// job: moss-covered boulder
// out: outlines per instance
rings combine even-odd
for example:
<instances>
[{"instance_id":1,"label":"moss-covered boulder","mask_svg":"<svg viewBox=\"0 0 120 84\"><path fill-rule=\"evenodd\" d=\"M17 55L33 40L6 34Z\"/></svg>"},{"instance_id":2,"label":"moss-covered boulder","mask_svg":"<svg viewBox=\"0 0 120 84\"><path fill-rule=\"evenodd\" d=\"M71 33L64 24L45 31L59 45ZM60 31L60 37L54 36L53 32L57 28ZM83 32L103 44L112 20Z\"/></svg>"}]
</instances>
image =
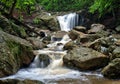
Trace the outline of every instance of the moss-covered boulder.
<instances>
[{"instance_id":1,"label":"moss-covered boulder","mask_svg":"<svg viewBox=\"0 0 120 84\"><path fill-rule=\"evenodd\" d=\"M105 77L114 79L115 78L120 78L120 58L117 58L113 60L102 70L102 73Z\"/></svg>"},{"instance_id":2,"label":"moss-covered boulder","mask_svg":"<svg viewBox=\"0 0 120 84\"><path fill-rule=\"evenodd\" d=\"M24 66L28 66L30 64L34 57L32 50L32 45L28 42L22 39L6 33L2 31L0 31L0 77L2 77L16 73L20 68Z\"/></svg>"},{"instance_id":3,"label":"moss-covered boulder","mask_svg":"<svg viewBox=\"0 0 120 84\"><path fill-rule=\"evenodd\" d=\"M41 24L42 23L40 28L44 28L45 30L45 26L48 30L49 29L53 31L60 30L58 22L56 16L52 16L44 15L41 17L42 16L35 17L41 20Z\"/></svg>"},{"instance_id":4,"label":"moss-covered boulder","mask_svg":"<svg viewBox=\"0 0 120 84\"><path fill-rule=\"evenodd\" d=\"M107 64L109 60L106 55L103 54L89 48L81 47L77 47L79 48L74 48L74 49L68 52L68 54L63 57L63 61L65 65L71 68L77 68L81 70L86 70L97 69L106 65L107 65Z\"/></svg>"}]
</instances>

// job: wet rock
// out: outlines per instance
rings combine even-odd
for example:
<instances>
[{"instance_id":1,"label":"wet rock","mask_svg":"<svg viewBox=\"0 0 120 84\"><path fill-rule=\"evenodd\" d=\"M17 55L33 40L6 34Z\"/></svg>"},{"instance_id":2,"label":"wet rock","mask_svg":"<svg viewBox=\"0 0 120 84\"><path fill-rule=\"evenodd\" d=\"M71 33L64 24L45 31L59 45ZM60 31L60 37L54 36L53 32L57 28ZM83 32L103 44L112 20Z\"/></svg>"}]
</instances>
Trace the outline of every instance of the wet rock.
<instances>
[{"instance_id":1,"label":"wet rock","mask_svg":"<svg viewBox=\"0 0 120 84\"><path fill-rule=\"evenodd\" d=\"M41 49L47 46L46 45L46 44L41 41L41 39L39 39L32 37L27 38L27 40L32 44L34 49Z\"/></svg>"},{"instance_id":2,"label":"wet rock","mask_svg":"<svg viewBox=\"0 0 120 84\"><path fill-rule=\"evenodd\" d=\"M65 35L68 33L64 31L57 31L59 32L54 32L52 36L51 41L54 41L52 42L57 41L63 40L62 39L64 36Z\"/></svg>"},{"instance_id":3,"label":"wet rock","mask_svg":"<svg viewBox=\"0 0 120 84\"><path fill-rule=\"evenodd\" d=\"M0 77L2 77L16 73L20 68L24 66L24 67L29 65L33 59L34 57L32 50L32 45L28 42L27 41L22 39L6 33L2 31L0 31L0 36L1 40L0 45Z\"/></svg>"},{"instance_id":4,"label":"wet rock","mask_svg":"<svg viewBox=\"0 0 120 84\"><path fill-rule=\"evenodd\" d=\"M106 65L107 65L108 61L108 57L105 55L89 48L81 47L77 47L79 48L74 48L73 50L69 51L67 55L64 56L63 61L65 65L71 68L75 68L74 67L79 69L82 70L86 70L97 69Z\"/></svg>"},{"instance_id":5,"label":"wet rock","mask_svg":"<svg viewBox=\"0 0 120 84\"><path fill-rule=\"evenodd\" d=\"M47 55L43 54L40 54L39 57L40 62L39 65L40 68L44 68L48 66L50 63L51 58Z\"/></svg>"},{"instance_id":6,"label":"wet rock","mask_svg":"<svg viewBox=\"0 0 120 84\"><path fill-rule=\"evenodd\" d=\"M115 78L120 78L120 58L117 58L113 60L102 70L102 73L105 77L114 79Z\"/></svg>"},{"instance_id":7,"label":"wet rock","mask_svg":"<svg viewBox=\"0 0 120 84\"><path fill-rule=\"evenodd\" d=\"M0 83L3 84L45 84L43 82L35 80L30 80L28 79L24 80L12 79L7 79L5 80L0 80Z\"/></svg>"},{"instance_id":8,"label":"wet rock","mask_svg":"<svg viewBox=\"0 0 120 84\"><path fill-rule=\"evenodd\" d=\"M101 31L106 27L104 25L100 24L93 24L92 23L91 28L92 29L88 30L88 33L96 33Z\"/></svg>"}]
</instances>

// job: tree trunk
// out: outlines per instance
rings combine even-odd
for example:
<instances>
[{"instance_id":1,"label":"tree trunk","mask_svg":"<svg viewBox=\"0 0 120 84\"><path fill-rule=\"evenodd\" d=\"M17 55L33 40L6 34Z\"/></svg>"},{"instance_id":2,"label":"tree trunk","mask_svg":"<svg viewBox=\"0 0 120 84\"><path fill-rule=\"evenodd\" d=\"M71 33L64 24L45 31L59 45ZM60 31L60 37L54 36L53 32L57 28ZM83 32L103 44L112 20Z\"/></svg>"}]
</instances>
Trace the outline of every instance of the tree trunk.
<instances>
[{"instance_id":1,"label":"tree trunk","mask_svg":"<svg viewBox=\"0 0 120 84\"><path fill-rule=\"evenodd\" d=\"M10 10L9 15L12 16L13 14L13 12L17 2L17 0L14 0L14 1Z\"/></svg>"}]
</instances>

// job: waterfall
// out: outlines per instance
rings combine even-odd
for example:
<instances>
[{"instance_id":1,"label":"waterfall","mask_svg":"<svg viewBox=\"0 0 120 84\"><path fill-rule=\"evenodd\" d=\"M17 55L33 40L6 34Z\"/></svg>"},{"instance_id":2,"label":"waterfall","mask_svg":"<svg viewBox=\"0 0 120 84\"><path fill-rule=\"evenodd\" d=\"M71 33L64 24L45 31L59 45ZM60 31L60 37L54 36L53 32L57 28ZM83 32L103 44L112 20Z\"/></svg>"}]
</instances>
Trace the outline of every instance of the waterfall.
<instances>
[{"instance_id":1,"label":"waterfall","mask_svg":"<svg viewBox=\"0 0 120 84\"><path fill-rule=\"evenodd\" d=\"M75 13L71 13L66 15L60 16L57 17L57 18L59 22L61 30L62 31L67 31L67 32L74 28L74 27L79 25L80 23L79 19L79 15Z\"/></svg>"}]
</instances>

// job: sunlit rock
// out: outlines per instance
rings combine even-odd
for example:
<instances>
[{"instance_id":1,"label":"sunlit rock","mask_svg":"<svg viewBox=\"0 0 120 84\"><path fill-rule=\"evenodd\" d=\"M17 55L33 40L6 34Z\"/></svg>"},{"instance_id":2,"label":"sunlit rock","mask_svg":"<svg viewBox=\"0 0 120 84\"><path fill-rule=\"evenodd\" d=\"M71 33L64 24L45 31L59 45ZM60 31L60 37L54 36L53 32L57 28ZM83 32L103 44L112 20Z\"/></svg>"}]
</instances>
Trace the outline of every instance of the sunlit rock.
<instances>
[{"instance_id":1,"label":"sunlit rock","mask_svg":"<svg viewBox=\"0 0 120 84\"><path fill-rule=\"evenodd\" d=\"M107 56L103 54L89 48L79 47L78 48L74 48L74 49L68 52L68 54L64 56L63 61L65 65L71 68L77 68L81 70L86 70L97 69L101 67L105 67L103 66L107 65L108 61L109 60Z\"/></svg>"}]
</instances>

